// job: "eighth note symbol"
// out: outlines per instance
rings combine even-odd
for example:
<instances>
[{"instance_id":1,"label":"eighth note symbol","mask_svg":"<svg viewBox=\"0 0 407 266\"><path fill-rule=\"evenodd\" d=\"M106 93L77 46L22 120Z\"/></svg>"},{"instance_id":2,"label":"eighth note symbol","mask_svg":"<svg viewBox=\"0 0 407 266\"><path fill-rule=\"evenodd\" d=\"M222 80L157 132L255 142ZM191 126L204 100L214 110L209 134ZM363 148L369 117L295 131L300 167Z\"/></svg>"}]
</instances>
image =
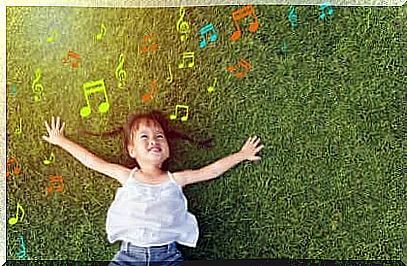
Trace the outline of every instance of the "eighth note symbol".
<instances>
[{"instance_id":1,"label":"eighth note symbol","mask_svg":"<svg viewBox=\"0 0 407 266\"><path fill-rule=\"evenodd\" d=\"M24 217L24 213L25 214L24 210L20 204L18 202L17 204L17 208L16 217L13 217L9 219L9 224L12 225L16 224L18 221L19 216L18 215L20 209L21 209L22 215L20 220L21 222Z\"/></svg>"},{"instance_id":2,"label":"eighth note symbol","mask_svg":"<svg viewBox=\"0 0 407 266\"><path fill-rule=\"evenodd\" d=\"M169 77L167 77L167 82L170 83L173 81L173 78L171 70L171 66L172 65L168 64L169 73Z\"/></svg>"},{"instance_id":3,"label":"eighth note symbol","mask_svg":"<svg viewBox=\"0 0 407 266\"><path fill-rule=\"evenodd\" d=\"M215 88L217 80L215 77L215 80L213 84L214 85L209 86L207 90L208 90L209 93L213 92Z\"/></svg>"},{"instance_id":4,"label":"eighth note symbol","mask_svg":"<svg viewBox=\"0 0 407 266\"><path fill-rule=\"evenodd\" d=\"M170 117L171 120L173 120L177 118L178 114L178 110L180 107L180 109L182 108L186 110L186 114L185 115L181 117L181 121L183 122L187 121L188 117L188 113L189 107L185 105L176 105L176 107L175 114L171 114Z\"/></svg>"},{"instance_id":5,"label":"eighth note symbol","mask_svg":"<svg viewBox=\"0 0 407 266\"><path fill-rule=\"evenodd\" d=\"M87 82L83 84L83 90L85 98L87 105L81 108L80 111L80 115L83 117L88 117L91 113L91 109L89 99L89 95L99 92L103 92L105 100L105 101L99 104L98 108L99 112L104 113L105 113L109 110L110 106L107 95L105 84L103 79L100 80Z\"/></svg>"},{"instance_id":6,"label":"eighth note symbol","mask_svg":"<svg viewBox=\"0 0 407 266\"><path fill-rule=\"evenodd\" d=\"M53 152L52 151L49 159L42 160L44 161L42 162L46 165L48 165L54 162L55 158L55 156Z\"/></svg>"},{"instance_id":7,"label":"eighth note symbol","mask_svg":"<svg viewBox=\"0 0 407 266\"><path fill-rule=\"evenodd\" d=\"M101 27L101 32L96 35L96 40L100 41L101 40L102 40L106 33L106 28L104 24L102 22Z\"/></svg>"},{"instance_id":8,"label":"eighth note symbol","mask_svg":"<svg viewBox=\"0 0 407 266\"><path fill-rule=\"evenodd\" d=\"M20 126L15 129L15 133L16 135L20 135L22 132L22 120L21 117L19 123L20 121L19 125Z\"/></svg>"},{"instance_id":9,"label":"eighth note symbol","mask_svg":"<svg viewBox=\"0 0 407 266\"><path fill-rule=\"evenodd\" d=\"M321 13L319 17L321 20L325 20L326 16L325 11L325 9L328 9L328 12L329 16L333 16L334 11L332 7L329 3L330 2L324 2L320 7L320 9Z\"/></svg>"},{"instance_id":10,"label":"eighth note symbol","mask_svg":"<svg viewBox=\"0 0 407 266\"><path fill-rule=\"evenodd\" d=\"M192 61L188 63L188 67L191 68L194 66L194 52L183 52L183 54L182 63L181 61L178 65L178 68L185 68L185 61L186 59L190 59Z\"/></svg>"}]
</instances>

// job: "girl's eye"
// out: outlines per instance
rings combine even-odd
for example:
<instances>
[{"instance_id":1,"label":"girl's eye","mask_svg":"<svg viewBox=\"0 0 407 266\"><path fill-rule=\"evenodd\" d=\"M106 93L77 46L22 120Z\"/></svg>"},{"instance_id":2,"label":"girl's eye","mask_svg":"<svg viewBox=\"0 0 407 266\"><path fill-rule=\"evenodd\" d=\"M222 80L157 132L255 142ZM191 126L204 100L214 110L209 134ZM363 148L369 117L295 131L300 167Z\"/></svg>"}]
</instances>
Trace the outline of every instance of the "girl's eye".
<instances>
[{"instance_id":1,"label":"girl's eye","mask_svg":"<svg viewBox=\"0 0 407 266\"><path fill-rule=\"evenodd\" d=\"M164 138L163 135L159 135L156 137L160 138Z\"/></svg>"},{"instance_id":2,"label":"girl's eye","mask_svg":"<svg viewBox=\"0 0 407 266\"><path fill-rule=\"evenodd\" d=\"M147 137L147 135L141 135L140 138L142 138L142 139Z\"/></svg>"}]
</instances>

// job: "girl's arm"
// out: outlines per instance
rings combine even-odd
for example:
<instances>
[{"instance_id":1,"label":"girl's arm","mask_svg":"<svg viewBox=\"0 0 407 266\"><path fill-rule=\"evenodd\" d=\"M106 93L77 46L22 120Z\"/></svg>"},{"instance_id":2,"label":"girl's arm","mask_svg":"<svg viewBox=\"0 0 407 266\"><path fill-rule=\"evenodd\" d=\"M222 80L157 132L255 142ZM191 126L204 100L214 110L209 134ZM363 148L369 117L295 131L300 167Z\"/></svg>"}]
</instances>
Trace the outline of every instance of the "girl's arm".
<instances>
[{"instance_id":1,"label":"girl's arm","mask_svg":"<svg viewBox=\"0 0 407 266\"><path fill-rule=\"evenodd\" d=\"M58 116L55 123L54 117L52 117L51 128L46 121L45 124L49 136L43 136L43 139L52 144L59 146L65 150L87 167L94 170L111 177L116 179L122 184L124 184L128 178L130 174L131 169L129 169L120 165L107 162L99 158L84 148L70 140L63 135L63 130L66 123L63 123L60 129L60 119Z\"/></svg>"},{"instance_id":2,"label":"girl's arm","mask_svg":"<svg viewBox=\"0 0 407 266\"><path fill-rule=\"evenodd\" d=\"M181 186L183 186L194 183L205 181L216 178L225 172L239 163L243 161L248 160L252 161L261 159L260 157L255 155L265 146L263 145L257 147L261 140L255 136L255 137L248 139L240 151L232 154L204 167L200 169L194 170L187 170L174 173L174 177Z\"/></svg>"}]
</instances>

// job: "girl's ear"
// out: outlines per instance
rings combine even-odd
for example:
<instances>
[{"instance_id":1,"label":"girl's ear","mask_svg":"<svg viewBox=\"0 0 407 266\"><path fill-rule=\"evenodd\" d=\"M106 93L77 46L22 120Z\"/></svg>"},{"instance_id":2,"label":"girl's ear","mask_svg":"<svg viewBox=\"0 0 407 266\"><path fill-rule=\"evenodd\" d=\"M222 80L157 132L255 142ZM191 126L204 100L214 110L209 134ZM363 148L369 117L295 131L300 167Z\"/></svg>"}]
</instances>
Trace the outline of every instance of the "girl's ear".
<instances>
[{"instance_id":1,"label":"girl's ear","mask_svg":"<svg viewBox=\"0 0 407 266\"><path fill-rule=\"evenodd\" d=\"M135 159L134 148L132 145L129 145L128 148L128 152L131 158Z\"/></svg>"}]
</instances>

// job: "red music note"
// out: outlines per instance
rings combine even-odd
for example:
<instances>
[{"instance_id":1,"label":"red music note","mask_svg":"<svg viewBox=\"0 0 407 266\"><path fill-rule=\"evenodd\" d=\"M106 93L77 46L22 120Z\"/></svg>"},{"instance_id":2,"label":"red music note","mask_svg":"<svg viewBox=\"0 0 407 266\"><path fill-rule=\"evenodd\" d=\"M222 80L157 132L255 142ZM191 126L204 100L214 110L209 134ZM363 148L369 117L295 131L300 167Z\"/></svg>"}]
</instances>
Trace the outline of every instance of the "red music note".
<instances>
[{"instance_id":1,"label":"red music note","mask_svg":"<svg viewBox=\"0 0 407 266\"><path fill-rule=\"evenodd\" d=\"M259 26L258 19L254 12L254 7L251 5L249 5L232 12L233 23L234 22L236 29L233 33L230 38L233 42L234 41L238 40L241 36L241 31L240 26L237 21L242 19L248 16L252 16L254 18L254 22L249 23L249 31L252 32L256 32Z\"/></svg>"}]
</instances>

